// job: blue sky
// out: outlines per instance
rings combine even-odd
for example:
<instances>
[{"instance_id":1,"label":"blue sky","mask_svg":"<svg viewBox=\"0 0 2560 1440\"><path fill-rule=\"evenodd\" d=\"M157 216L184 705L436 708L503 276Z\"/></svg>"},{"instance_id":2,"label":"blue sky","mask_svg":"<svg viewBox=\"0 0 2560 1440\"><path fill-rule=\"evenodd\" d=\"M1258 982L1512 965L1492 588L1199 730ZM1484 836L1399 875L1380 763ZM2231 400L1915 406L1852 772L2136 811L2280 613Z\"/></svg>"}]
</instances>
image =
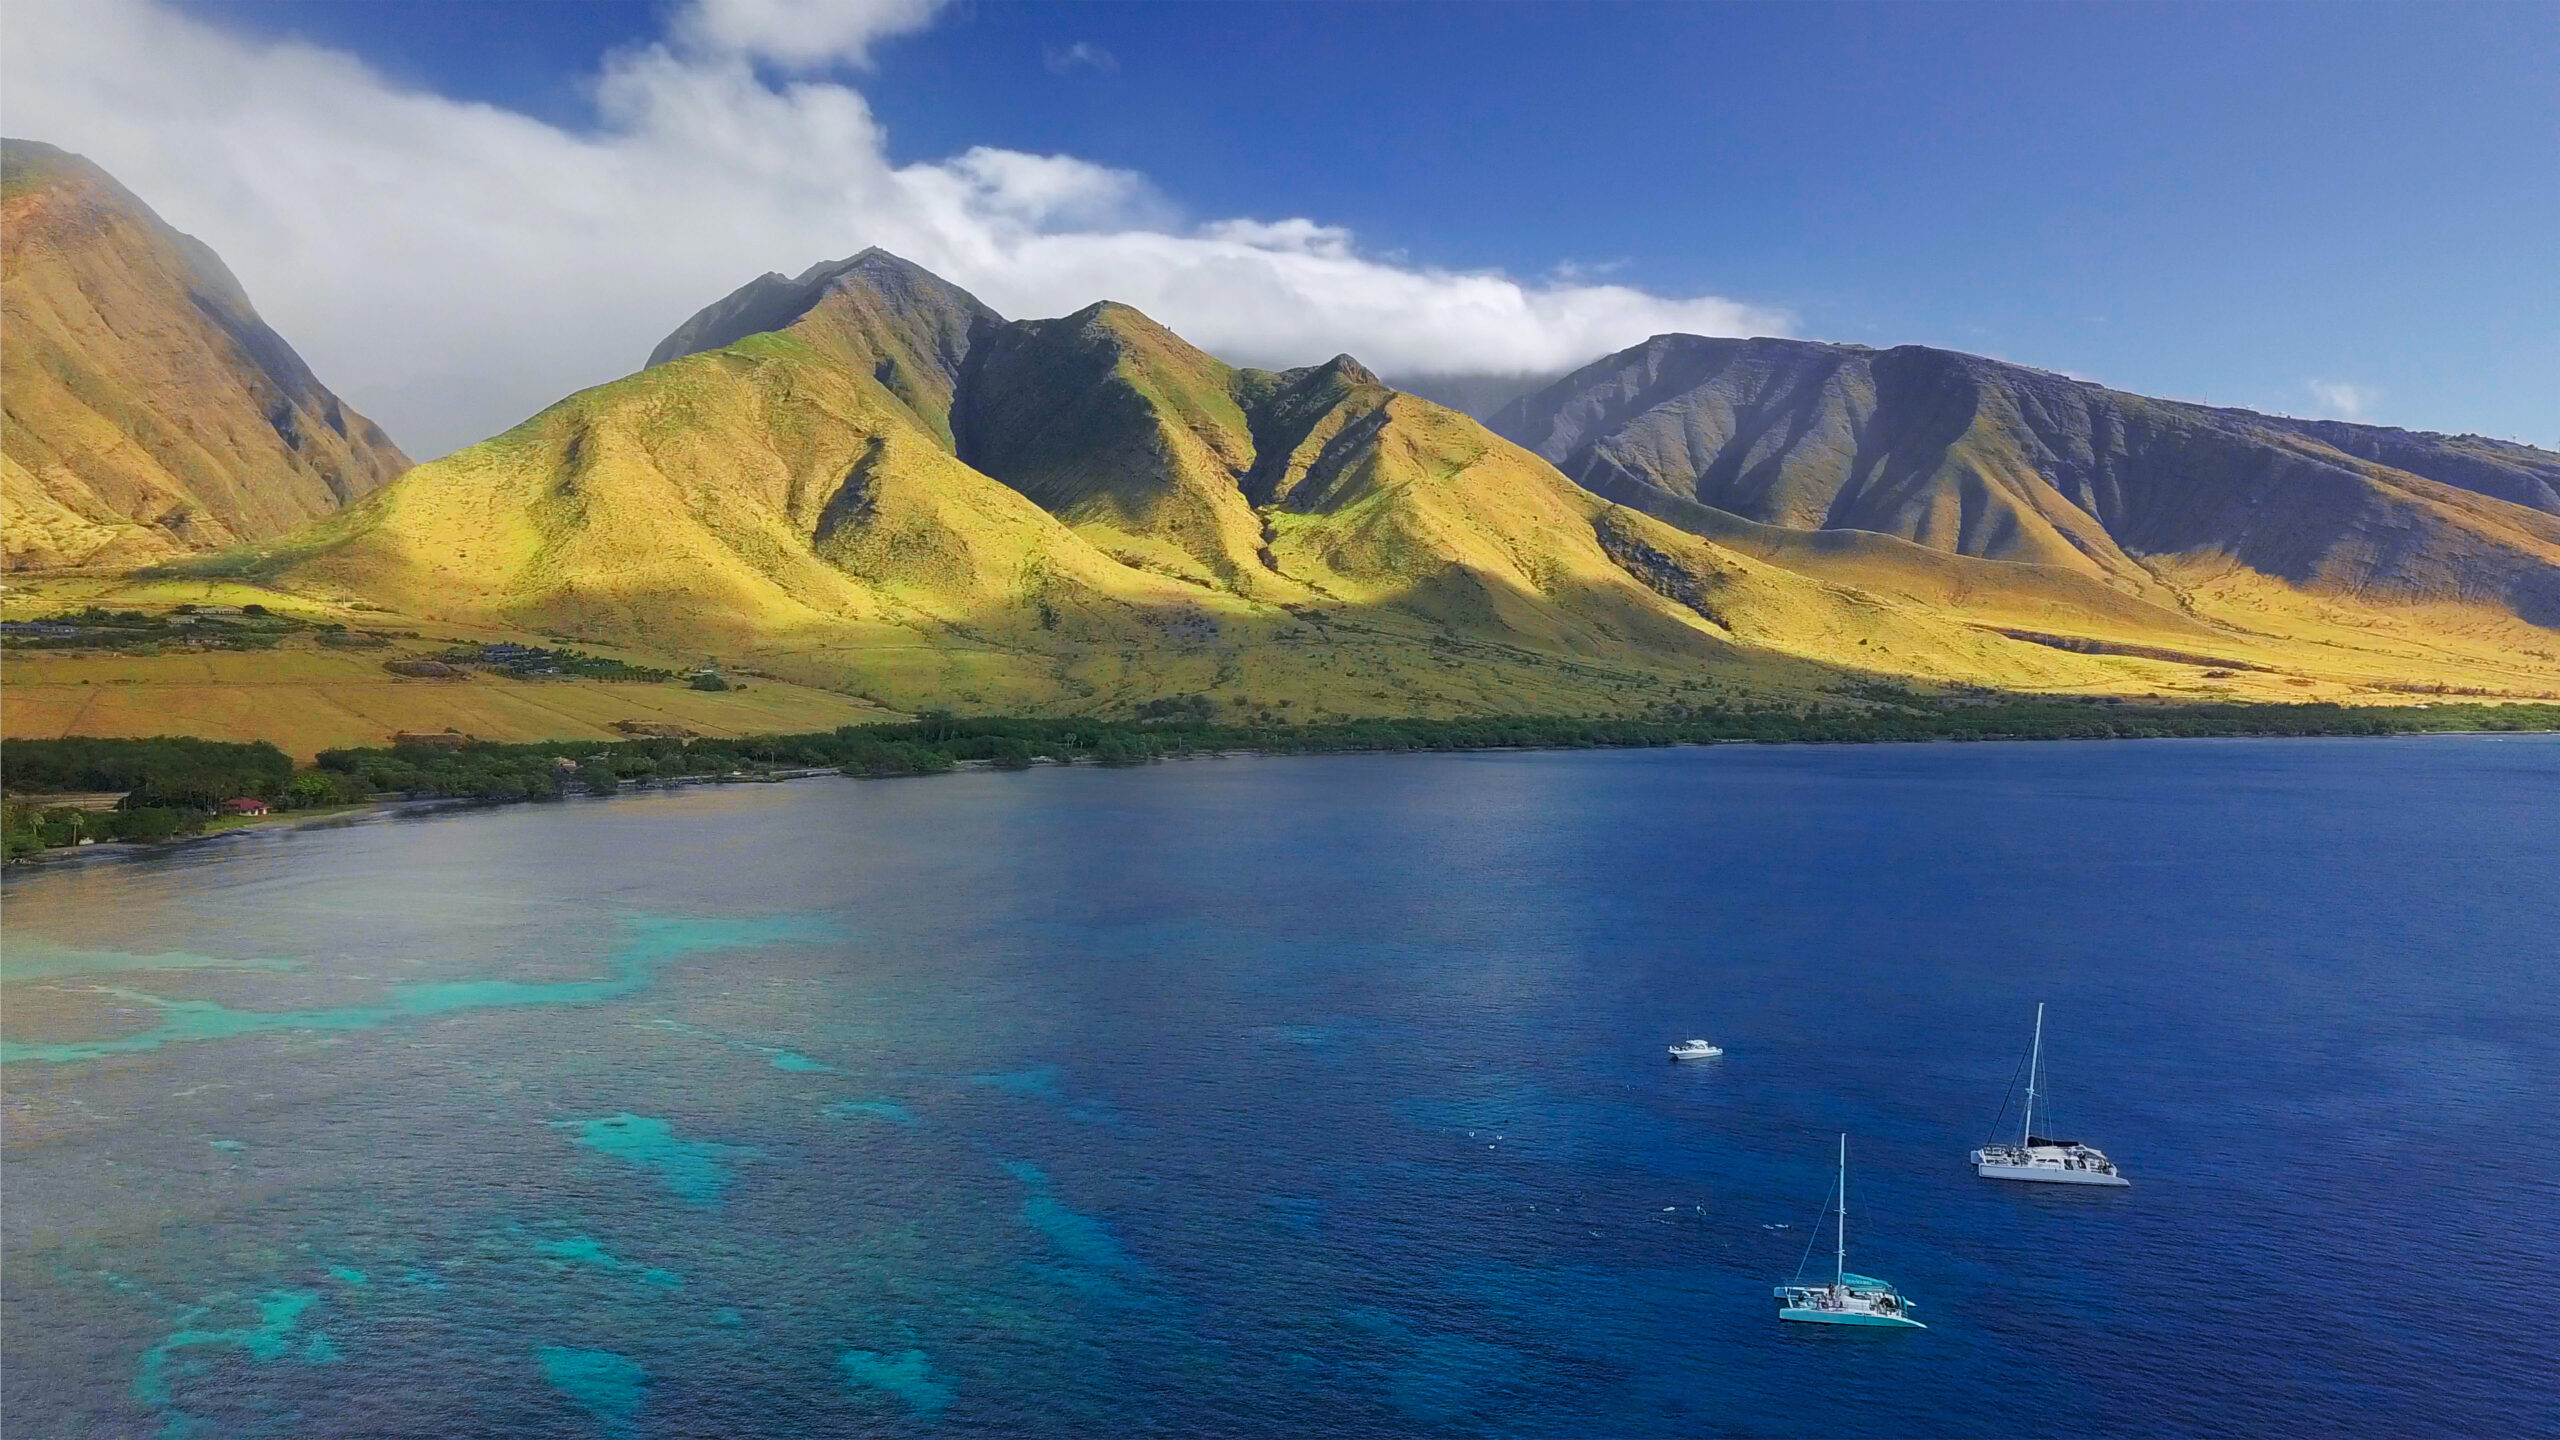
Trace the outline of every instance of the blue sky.
<instances>
[{"instance_id":1,"label":"blue sky","mask_svg":"<svg viewBox=\"0 0 2560 1440\"><path fill-rule=\"evenodd\" d=\"M1419 267L1600 280L1667 297L1710 295L1783 315L1793 334L1882 345L1915 341L1989 353L2147 393L2560 443L2560 6L1705 6L1012 4L973 0L831 72L868 101L893 163L940 162L979 146L1067 156L1144 175L1172 223L1300 217L1351 231L1362 254ZM184 10L245 37L298 37L357 55L398 85L517 110L570 132L595 128L599 56L666 35L671 6L605 3L301 3L297 0L189 0ZM823 258L813 254L742 265L737 277Z\"/></svg>"}]
</instances>

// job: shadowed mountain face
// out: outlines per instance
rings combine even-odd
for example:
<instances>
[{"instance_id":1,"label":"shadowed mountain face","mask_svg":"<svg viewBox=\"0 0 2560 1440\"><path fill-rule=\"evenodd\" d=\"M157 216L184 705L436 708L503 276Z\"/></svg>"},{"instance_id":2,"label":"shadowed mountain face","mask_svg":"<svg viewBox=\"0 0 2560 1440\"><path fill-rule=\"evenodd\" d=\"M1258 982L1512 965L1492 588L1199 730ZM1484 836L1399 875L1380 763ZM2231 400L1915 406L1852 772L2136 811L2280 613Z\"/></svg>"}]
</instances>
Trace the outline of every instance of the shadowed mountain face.
<instances>
[{"instance_id":1,"label":"shadowed mountain face","mask_svg":"<svg viewBox=\"0 0 2560 1440\"><path fill-rule=\"evenodd\" d=\"M1178 571L1194 566L1223 587L1252 589L1260 575L1261 526L1240 482L1255 460L1250 421L1235 396L1236 371L1199 351L1130 307L1104 302L1062 319L1004 325L973 354L953 423L961 459L1020 491L1050 512L1142 553L1163 545L1175 553L1150 556Z\"/></svg>"},{"instance_id":2,"label":"shadowed mountain face","mask_svg":"<svg viewBox=\"0 0 2560 1440\"><path fill-rule=\"evenodd\" d=\"M2560 455L2517 443L2470 435L2454 436L2332 421L2249 415L2257 424L2302 435L2347 455L2560 516Z\"/></svg>"},{"instance_id":3,"label":"shadowed mountain face","mask_svg":"<svg viewBox=\"0 0 2560 1440\"><path fill-rule=\"evenodd\" d=\"M1231 368L1127 306L1105 303L1059 320L1016 323L992 332L972 357L955 423L961 459L1015 488L1132 562L1270 599L1314 599L1308 578L1285 567L1272 547L1284 514L1324 515L1349 502L1346 478L1374 460L1391 420L1387 406L1395 393L1349 356L1286 372ZM1439 408L1405 396L1415 413Z\"/></svg>"},{"instance_id":4,"label":"shadowed mountain face","mask_svg":"<svg viewBox=\"0 0 2560 1440\"><path fill-rule=\"evenodd\" d=\"M1785 529L1873 531L1950 553L2073 569L2135 593L2158 593L2166 558L2221 557L2298 588L2378 599L2492 604L2542 626L2560 626L2560 456L2500 442L2278 418L2138 397L2041 371L1919 346L1884 350L1796 341L1664 335L1605 359L1504 408L1490 423L1599 494L1665 516L1686 501Z\"/></svg>"},{"instance_id":5,"label":"shadowed mountain face","mask_svg":"<svg viewBox=\"0 0 2560 1440\"><path fill-rule=\"evenodd\" d=\"M46 144L0 140L0 314L8 339L0 354L0 401L5 403L6 435L0 446L0 522L9 570L130 565L272 537L371 492L410 464L380 428L339 401L260 317L212 250L172 228L95 165Z\"/></svg>"}]
</instances>

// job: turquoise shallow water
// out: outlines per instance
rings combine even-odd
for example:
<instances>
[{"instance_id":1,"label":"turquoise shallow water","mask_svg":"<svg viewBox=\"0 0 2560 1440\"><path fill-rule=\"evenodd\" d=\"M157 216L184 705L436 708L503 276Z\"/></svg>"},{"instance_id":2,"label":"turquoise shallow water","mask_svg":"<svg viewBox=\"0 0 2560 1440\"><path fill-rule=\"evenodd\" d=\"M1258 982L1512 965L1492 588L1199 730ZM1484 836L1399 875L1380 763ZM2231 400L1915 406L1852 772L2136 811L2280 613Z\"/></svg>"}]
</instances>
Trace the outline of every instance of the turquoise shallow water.
<instances>
[{"instance_id":1,"label":"turquoise shallow water","mask_svg":"<svg viewBox=\"0 0 2560 1440\"><path fill-rule=\"evenodd\" d=\"M0 1406L15 1434L698 1436L921 1433L2406 1435L2560 1431L2560 1347L2542 1313L2560 1286L2560 1119L2560 745L2542 738L1807 749L1247 761L764 787L440 815L16 871L5 882ZM2137 1182L2127 1192L2058 1194L1976 1180L1962 1161L2000 1103L2036 1000L2048 1001L2060 1122L2109 1147ZM1839 1130L1852 1133L1852 1263L1914 1295L1930 1331L1875 1335L1780 1327L1767 1294L1803 1251ZM1660 1046L1694 1032L1727 1045L1724 1061L1671 1067Z\"/></svg>"}]
</instances>

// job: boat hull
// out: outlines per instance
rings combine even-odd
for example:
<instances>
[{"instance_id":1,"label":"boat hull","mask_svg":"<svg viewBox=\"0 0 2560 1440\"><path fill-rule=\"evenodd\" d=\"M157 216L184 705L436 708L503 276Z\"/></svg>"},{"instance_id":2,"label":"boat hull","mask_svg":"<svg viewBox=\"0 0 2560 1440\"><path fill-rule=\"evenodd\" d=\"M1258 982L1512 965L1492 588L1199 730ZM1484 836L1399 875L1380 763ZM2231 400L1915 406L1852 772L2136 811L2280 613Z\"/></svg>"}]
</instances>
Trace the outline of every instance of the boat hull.
<instances>
[{"instance_id":1,"label":"boat hull","mask_svg":"<svg viewBox=\"0 0 2560 1440\"><path fill-rule=\"evenodd\" d=\"M2128 1187L2130 1182L2119 1175L2051 1166L2025 1166L1984 1163L1978 1163L1976 1169L1979 1177L2023 1182L2112 1187Z\"/></svg>"},{"instance_id":2,"label":"boat hull","mask_svg":"<svg viewBox=\"0 0 2560 1440\"><path fill-rule=\"evenodd\" d=\"M1907 1318L1860 1311L1842 1311L1789 1307L1779 1310L1779 1319L1794 1322L1891 1328L1927 1328L1923 1323Z\"/></svg>"}]
</instances>

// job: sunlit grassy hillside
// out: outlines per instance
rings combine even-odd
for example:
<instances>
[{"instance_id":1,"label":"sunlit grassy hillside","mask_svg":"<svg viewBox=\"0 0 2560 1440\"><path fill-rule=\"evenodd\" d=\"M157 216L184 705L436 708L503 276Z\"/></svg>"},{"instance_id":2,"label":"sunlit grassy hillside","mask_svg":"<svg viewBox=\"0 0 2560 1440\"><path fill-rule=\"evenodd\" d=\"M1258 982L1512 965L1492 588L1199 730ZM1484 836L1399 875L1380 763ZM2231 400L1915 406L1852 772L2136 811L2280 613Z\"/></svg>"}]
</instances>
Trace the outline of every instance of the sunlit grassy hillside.
<instances>
[{"instance_id":1,"label":"sunlit grassy hillside","mask_svg":"<svg viewBox=\"0 0 2560 1440\"><path fill-rule=\"evenodd\" d=\"M1227 367L1126 306L1102 305L1058 321L1008 324L903 262L860 256L789 282L772 276L689 322L649 370L568 398L506 434L419 469L351 508L272 543L136 574L16 588L12 619L72 606L260 602L376 629L567 638L668 669L714 665L758 679L737 695L583 681L431 683L335 654L11 655L4 700L12 733L268 734L298 749L449 727L497 739L587 733L650 718L715 735L739 728L805 729L919 709L1126 715L1173 697L1235 721L1379 715L1630 714L1673 702L1842 703L1889 688L2388 703L2437 694L2560 696L2560 638L2499 605L2462 597L2385 603L2289 582L2235 560L2145 558L2135 575L2065 557L1998 558L1878 532L1759 523L1655 485L1598 494L1462 414L1387 387L1349 357L1286 373Z\"/></svg>"}]
</instances>

